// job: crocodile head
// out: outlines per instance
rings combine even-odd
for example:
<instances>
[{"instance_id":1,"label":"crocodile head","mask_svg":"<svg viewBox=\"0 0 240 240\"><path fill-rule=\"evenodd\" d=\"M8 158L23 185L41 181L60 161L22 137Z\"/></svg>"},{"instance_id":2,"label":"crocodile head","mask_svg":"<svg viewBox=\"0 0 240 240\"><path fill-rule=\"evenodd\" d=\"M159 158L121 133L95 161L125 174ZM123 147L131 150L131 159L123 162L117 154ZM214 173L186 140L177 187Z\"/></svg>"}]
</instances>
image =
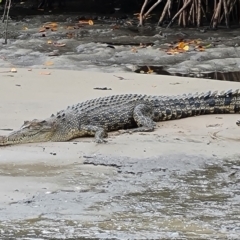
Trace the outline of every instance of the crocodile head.
<instances>
[{"instance_id":1,"label":"crocodile head","mask_svg":"<svg viewBox=\"0 0 240 240\"><path fill-rule=\"evenodd\" d=\"M25 121L21 128L19 130L11 132L8 136L0 136L0 146L7 145L18 144L36 142L42 142L51 141L51 136L55 133L56 127L56 126L55 122L51 122L44 120L42 121L40 120L35 119L31 121Z\"/></svg>"}]
</instances>

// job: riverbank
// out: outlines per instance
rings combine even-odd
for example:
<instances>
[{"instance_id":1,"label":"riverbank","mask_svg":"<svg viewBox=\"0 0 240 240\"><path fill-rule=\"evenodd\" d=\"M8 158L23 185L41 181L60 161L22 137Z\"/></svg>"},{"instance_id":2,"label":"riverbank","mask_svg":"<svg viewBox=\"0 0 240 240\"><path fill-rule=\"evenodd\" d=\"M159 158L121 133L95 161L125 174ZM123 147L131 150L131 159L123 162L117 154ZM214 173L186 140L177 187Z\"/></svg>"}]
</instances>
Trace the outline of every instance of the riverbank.
<instances>
[{"instance_id":1,"label":"riverbank","mask_svg":"<svg viewBox=\"0 0 240 240\"><path fill-rule=\"evenodd\" d=\"M235 123L240 115L211 115L158 123L156 131L149 133L121 134L117 132L109 133L108 144L95 144L92 138L84 138L62 143L42 143L0 147L0 190L1 194L0 207L0 235L6 239L21 237L35 239L60 238L93 237L100 239L111 238L124 239L122 238L207 239L217 238L222 239L231 238L236 240L239 235L239 170L239 128ZM1 102L0 135L7 134L10 129L18 129L24 120L43 119L72 104L97 97L125 93L134 93L174 95L213 90L225 90L239 88L239 83L220 82L202 79L180 78L169 76L145 75L130 73L109 73L45 69L34 69L18 68L16 73L7 72L9 68L0 70L0 88ZM97 88L109 88L112 90L94 90Z\"/></svg>"}]
</instances>

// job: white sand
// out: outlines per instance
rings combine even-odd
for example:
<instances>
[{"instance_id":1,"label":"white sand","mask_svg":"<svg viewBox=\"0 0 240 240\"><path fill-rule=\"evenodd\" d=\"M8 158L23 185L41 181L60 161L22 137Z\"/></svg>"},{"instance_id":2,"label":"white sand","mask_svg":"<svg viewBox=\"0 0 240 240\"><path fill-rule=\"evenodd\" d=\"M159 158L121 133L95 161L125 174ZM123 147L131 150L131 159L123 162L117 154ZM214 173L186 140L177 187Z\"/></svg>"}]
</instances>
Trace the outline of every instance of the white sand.
<instances>
[{"instance_id":1,"label":"white sand","mask_svg":"<svg viewBox=\"0 0 240 240\"><path fill-rule=\"evenodd\" d=\"M39 70L17 69L17 73L0 73L0 90L1 98L0 107L1 111L0 128L4 129L8 128L17 129L21 126L24 120L31 120L35 118L43 119L70 105L92 98L114 94L129 93L162 94L167 95L206 91L211 90L222 90L235 89L239 87L239 83L199 79L181 78L168 76L150 75L142 75L131 73L126 73L116 74L130 80L120 80L113 75L115 74L93 72L58 70ZM177 152L196 153L210 155L214 154L224 156L226 156L238 153L238 139L240 139L240 130L235 123L239 116L237 115L214 115L194 117L175 121L162 122L158 124L157 130L152 133L138 133L130 135L126 134L111 133L108 144L97 144L93 142L93 138L86 138L78 139L78 144L76 145L71 142L61 143L42 143L19 145L5 147L1 147L0 154L0 161L25 161L53 161L57 159L59 164L68 161L81 161L81 156L101 153L106 154L138 157L153 156L166 153ZM113 89L110 91L94 90L93 87L106 87ZM58 157L48 154L51 152L56 152ZM218 132L219 139L211 135ZM2 136L9 132L0 130ZM51 72L51 75L42 75L41 73ZM2 68L1 72L7 70ZM212 127L207 125L217 125Z\"/></svg>"}]
</instances>

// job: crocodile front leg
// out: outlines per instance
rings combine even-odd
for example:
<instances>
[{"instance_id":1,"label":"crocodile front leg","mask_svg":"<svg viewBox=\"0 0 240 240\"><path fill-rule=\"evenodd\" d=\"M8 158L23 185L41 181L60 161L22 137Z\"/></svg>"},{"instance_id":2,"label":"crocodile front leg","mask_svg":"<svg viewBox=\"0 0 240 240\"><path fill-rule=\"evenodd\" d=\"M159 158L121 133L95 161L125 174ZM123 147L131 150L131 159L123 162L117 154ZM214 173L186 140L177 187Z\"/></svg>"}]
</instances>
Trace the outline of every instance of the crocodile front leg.
<instances>
[{"instance_id":1,"label":"crocodile front leg","mask_svg":"<svg viewBox=\"0 0 240 240\"><path fill-rule=\"evenodd\" d=\"M83 125L80 127L80 131L82 135L86 135L95 136L95 142L100 143L101 143L108 142L102 138L106 138L108 135L105 129L101 127L90 125Z\"/></svg>"}]
</instances>

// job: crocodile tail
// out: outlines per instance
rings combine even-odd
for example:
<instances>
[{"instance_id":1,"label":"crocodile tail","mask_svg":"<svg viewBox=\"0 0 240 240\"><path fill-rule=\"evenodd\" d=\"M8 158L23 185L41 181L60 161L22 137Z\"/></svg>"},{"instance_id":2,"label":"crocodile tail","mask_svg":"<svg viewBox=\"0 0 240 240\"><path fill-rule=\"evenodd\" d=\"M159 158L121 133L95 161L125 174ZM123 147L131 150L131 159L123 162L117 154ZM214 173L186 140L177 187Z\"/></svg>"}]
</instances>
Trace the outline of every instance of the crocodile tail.
<instances>
[{"instance_id":1,"label":"crocodile tail","mask_svg":"<svg viewBox=\"0 0 240 240\"><path fill-rule=\"evenodd\" d=\"M206 114L234 113L240 113L240 92L238 89L234 91L230 90L223 92L218 93L218 91L211 92L211 91L199 94L199 93L177 96L173 97L162 98L160 102L162 106L160 107L161 116L160 120L165 120L176 119Z\"/></svg>"},{"instance_id":2,"label":"crocodile tail","mask_svg":"<svg viewBox=\"0 0 240 240\"><path fill-rule=\"evenodd\" d=\"M238 88L237 90L231 91L233 90L223 91L219 93L217 92L219 91L205 93L205 94L199 97L199 99L204 105L205 109L203 109L203 113L201 114L212 114L231 113L239 113L240 111L240 92Z\"/></svg>"}]
</instances>

